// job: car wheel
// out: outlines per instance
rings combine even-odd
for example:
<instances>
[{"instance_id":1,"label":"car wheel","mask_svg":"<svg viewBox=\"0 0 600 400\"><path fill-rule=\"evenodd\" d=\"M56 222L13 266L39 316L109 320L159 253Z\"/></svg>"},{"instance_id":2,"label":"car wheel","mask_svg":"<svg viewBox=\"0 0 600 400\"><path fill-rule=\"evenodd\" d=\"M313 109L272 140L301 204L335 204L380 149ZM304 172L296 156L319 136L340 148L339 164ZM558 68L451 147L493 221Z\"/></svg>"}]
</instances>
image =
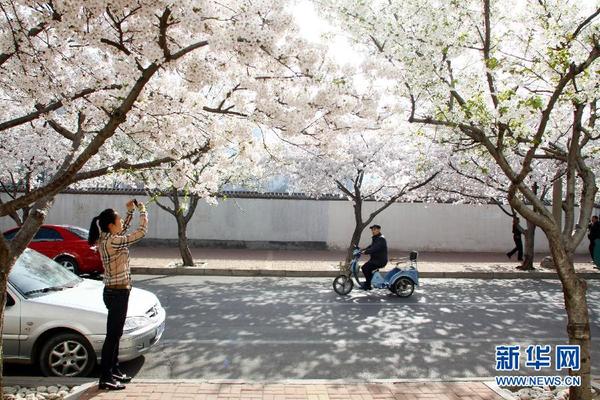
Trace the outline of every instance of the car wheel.
<instances>
[{"instance_id":1,"label":"car wheel","mask_svg":"<svg viewBox=\"0 0 600 400\"><path fill-rule=\"evenodd\" d=\"M82 335L74 333L63 333L51 337L43 346L40 353L40 367L41 371L44 376L77 377L84 377L90 374L96 364L96 356L91 346L88 342Z\"/></svg>"},{"instance_id":2,"label":"car wheel","mask_svg":"<svg viewBox=\"0 0 600 400\"><path fill-rule=\"evenodd\" d=\"M55 259L56 262L62 265L67 269L75 274L79 275L79 267L77 261L73 258L69 256L60 256Z\"/></svg>"}]
</instances>

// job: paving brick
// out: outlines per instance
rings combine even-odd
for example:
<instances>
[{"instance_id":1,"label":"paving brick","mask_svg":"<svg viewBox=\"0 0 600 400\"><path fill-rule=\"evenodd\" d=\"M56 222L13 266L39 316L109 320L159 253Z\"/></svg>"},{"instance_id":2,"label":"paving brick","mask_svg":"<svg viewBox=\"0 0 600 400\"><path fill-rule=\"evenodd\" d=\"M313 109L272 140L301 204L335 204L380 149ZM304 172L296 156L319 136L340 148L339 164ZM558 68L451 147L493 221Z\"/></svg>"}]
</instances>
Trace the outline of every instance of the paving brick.
<instances>
[{"instance_id":1,"label":"paving brick","mask_svg":"<svg viewBox=\"0 0 600 400\"><path fill-rule=\"evenodd\" d=\"M305 384L245 384L167 383L138 383L128 385L126 390L118 392L99 391L96 387L89 389L80 399L85 400L240 400L422 400L432 399L441 400L500 400L500 397L481 382L413 382L390 384L317 384L313 385Z\"/></svg>"}]
</instances>

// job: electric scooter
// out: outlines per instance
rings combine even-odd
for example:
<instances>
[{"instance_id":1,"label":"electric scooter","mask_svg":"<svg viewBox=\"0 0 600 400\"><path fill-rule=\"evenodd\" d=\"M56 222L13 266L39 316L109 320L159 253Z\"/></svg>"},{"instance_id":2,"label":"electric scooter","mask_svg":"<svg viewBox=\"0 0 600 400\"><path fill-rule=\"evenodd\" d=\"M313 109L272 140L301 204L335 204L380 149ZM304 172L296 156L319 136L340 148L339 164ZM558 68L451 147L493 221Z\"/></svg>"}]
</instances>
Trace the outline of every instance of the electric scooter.
<instances>
[{"instance_id":1,"label":"electric scooter","mask_svg":"<svg viewBox=\"0 0 600 400\"><path fill-rule=\"evenodd\" d=\"M383 276L377 268L374 272L371 284L374 289L388 289L393 293L400 297L408 297L412 295L415 287L419 285L419 274L417 268L417 259L418 253L415 251L411 251L409 257L405 257L395 260L397 265ZM360 287L364 287L358 276L359 270L358 261L362 254L360 249L356 247L353 252L353 258L350 267L349 274L341 274L334 279L333 284L334 291L339 295L346 295L350 293L356 283ZM403 268L399 266L407 261L407 265Z\"/></svg>"}]
</instances>

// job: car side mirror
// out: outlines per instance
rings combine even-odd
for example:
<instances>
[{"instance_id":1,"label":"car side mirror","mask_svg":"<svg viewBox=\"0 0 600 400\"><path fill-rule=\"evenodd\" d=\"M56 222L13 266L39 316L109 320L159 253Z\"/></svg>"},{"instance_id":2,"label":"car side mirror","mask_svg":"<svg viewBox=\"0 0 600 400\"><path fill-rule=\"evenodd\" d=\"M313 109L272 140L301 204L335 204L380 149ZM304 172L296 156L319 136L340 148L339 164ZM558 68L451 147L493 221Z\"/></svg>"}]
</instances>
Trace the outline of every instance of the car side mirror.
<instances>
[{"instance_id":1,"label":"car side mirror","mask_svg":"<svg viewBox=\"0 0 600 400\"><path fill-rule=\"evenodd\" d=\"M6 303L6 307L14 306L16 303L12 296L11 295L7 293Z\"/></svg>"}]
</instances>

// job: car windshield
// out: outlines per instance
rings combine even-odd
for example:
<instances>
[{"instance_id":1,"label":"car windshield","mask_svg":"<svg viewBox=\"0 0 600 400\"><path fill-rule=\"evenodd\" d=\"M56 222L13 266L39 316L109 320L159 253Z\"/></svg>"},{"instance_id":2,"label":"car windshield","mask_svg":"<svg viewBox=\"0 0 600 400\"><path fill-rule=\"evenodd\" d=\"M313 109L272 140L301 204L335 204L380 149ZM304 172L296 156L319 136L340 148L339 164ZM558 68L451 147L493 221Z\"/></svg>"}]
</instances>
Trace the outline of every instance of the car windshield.
<instances>
[{"instance_id":1,"label":"car windshield","mask_svg":"<svg viewBox=\"0 0 600 400\"><path fill-rule=\"evenodd\" d=\"M78 227L72 226L68 226L67 229L71 232L78 236L78 237L82 239L87 240L89 235L89 231L85 229Z\"/></svg>"},{"instance_id":2,"label":"car windshield","mask_svg":"<svg viewBox=\"0 0 600 400\"><path fill-rule=\"evenodd\" d=\"M75 286L84 280L82 279L51 259L31 249L26 249L17 260L9 275L9 282L22 294L27 297L38 296L52 291L56 291Z\"/></svg>"}]
</instances>

